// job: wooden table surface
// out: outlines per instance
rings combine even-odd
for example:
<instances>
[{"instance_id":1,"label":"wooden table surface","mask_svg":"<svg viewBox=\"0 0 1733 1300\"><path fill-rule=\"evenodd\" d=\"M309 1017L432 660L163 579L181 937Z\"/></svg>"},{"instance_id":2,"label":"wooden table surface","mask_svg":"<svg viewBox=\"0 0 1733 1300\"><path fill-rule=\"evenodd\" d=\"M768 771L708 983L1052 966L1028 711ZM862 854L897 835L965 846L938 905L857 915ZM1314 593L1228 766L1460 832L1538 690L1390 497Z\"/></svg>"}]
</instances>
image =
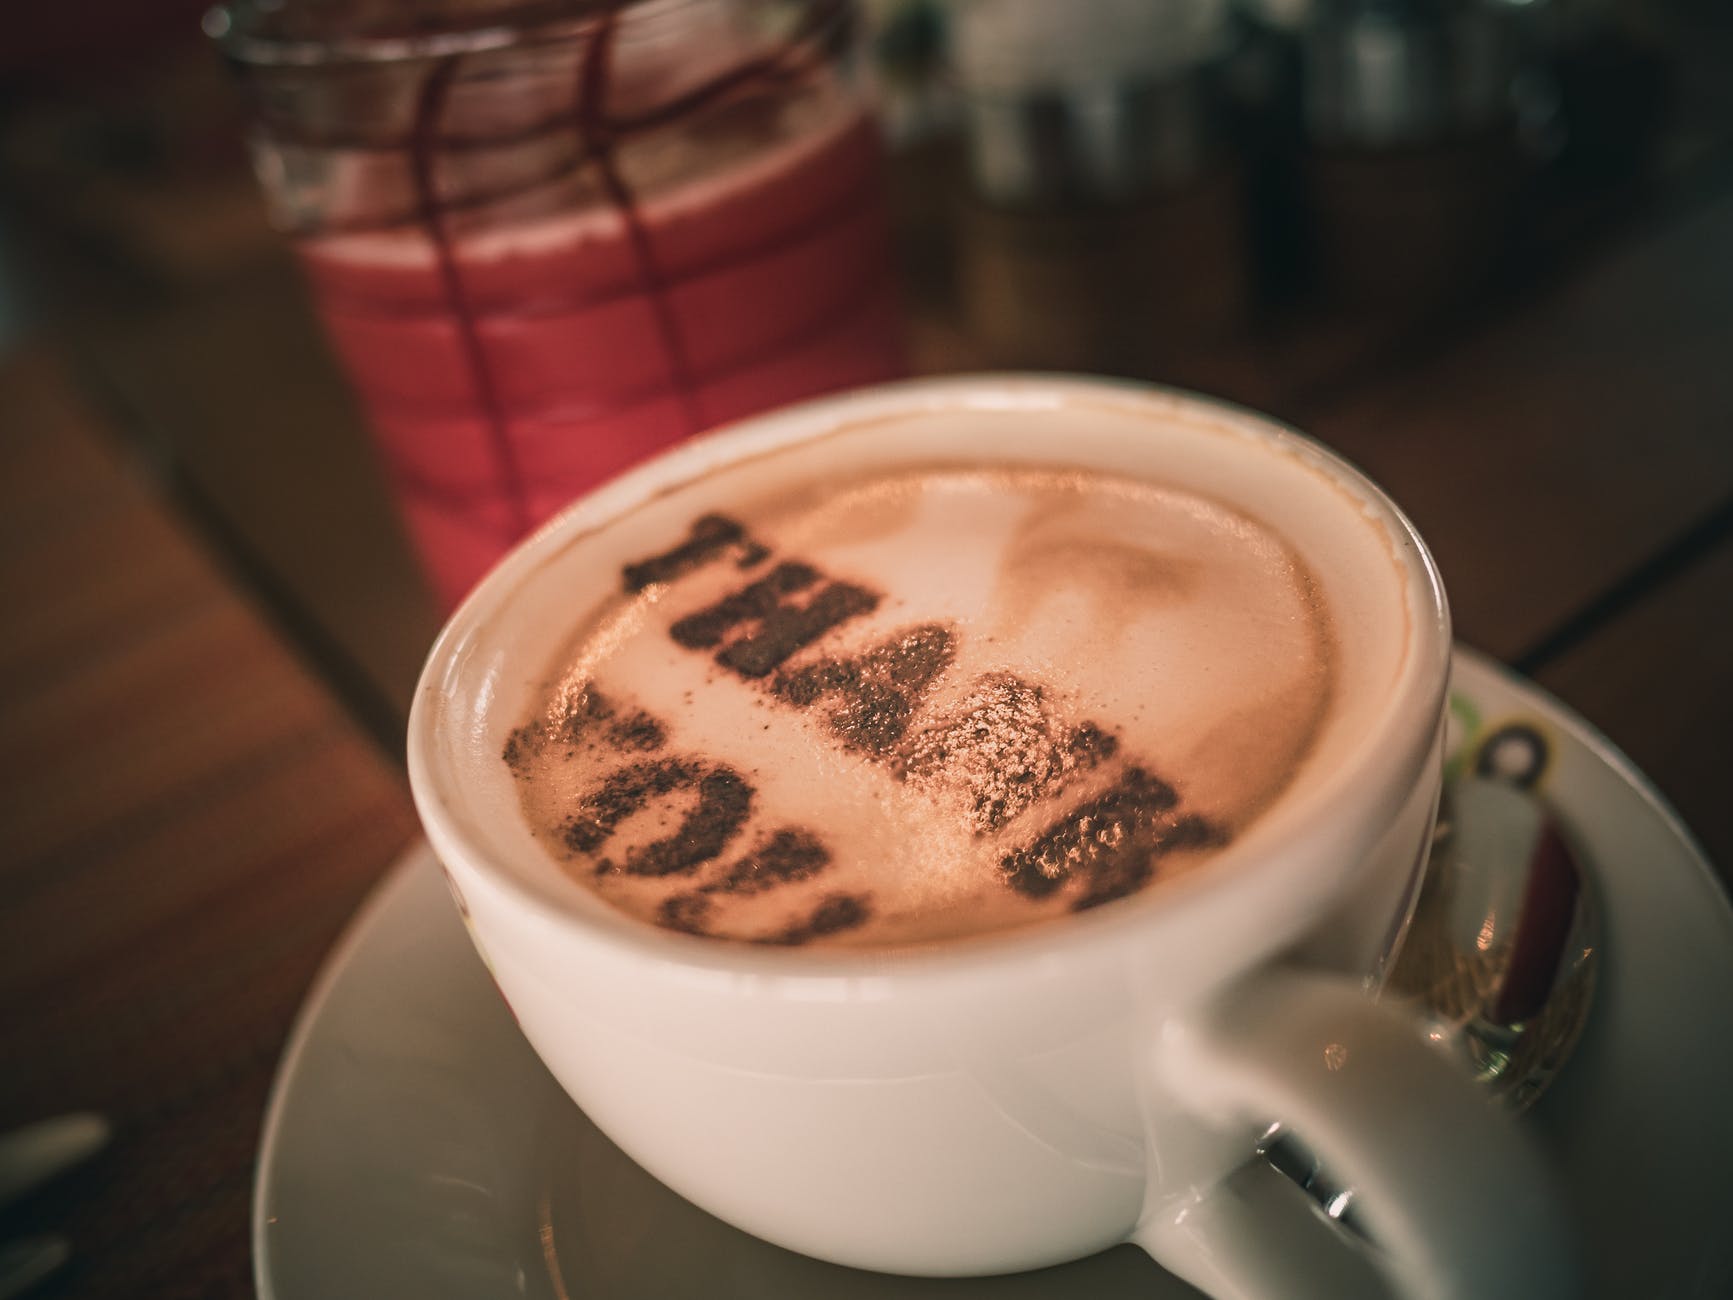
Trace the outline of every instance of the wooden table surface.
<instances>
[{"instance_id":1,"label":"wooden table surface","mask_svg":"<svg viewBox=\"0 0 1733 1300\"><path fill-rule=\"evenodd\" d=\"M399 765L401 714L436 619L395 528L357 422L280 256L166 295L111 298L67 335L29 337L0 362L0 743L0 1130L75 1107L106 1111L119 1132L111 1150L8 1215L5 1234L64 1230L77 1242L74 1263L44 1296L248 1294L247 1198L266 1089L296 1005L355 904L416 832ZM1442 562L1463 639L1532 674L1622 746L1680 810L1724 874L1733 855L1733 219L1733 177L1716 177L1597 243L1547 284L1432 341L1322 381L1313 370L1288 383L1253 346L1222 373L1362 464L1411 512ZM923 369L967 367L979 358L954 323L930 312L916 320Z\"/></svg>"}]
</instances>

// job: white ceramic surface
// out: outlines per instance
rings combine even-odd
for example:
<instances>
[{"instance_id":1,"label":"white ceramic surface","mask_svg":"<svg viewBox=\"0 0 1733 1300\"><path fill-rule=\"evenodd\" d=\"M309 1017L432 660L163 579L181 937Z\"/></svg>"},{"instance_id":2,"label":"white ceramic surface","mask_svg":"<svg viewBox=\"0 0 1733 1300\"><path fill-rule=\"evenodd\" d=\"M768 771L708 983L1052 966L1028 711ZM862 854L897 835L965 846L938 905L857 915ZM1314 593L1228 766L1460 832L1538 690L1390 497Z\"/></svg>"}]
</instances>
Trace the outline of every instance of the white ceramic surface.
<instances>
[{"instance_id":1,"label":"white ceramic surface","mask_svg":"<svg viewBox=\"0 0 1733 1300\"><path fill-rule=\"evenodd\" d=\"M356 1296L990 1296L1194 1294L1128 1248L1039 1272L990 1279L917 1281L843 1269L765 1245L686 1204L617 1151L565 1097L530 1051L473 954L426 849L417 848L362 913L314 992L288 1049L265 1130L254 1222L259 1290L269 1300ZM1471 722L1487 763L1508 764L1511 748L1547 753L1539 785L1583 846L1607 909L1606 969L1593 1017L1572 1066L1528 1121L1561 1174L1581 1227L1594 1296L1721 1296L1733 1289L1733 1251L1723 1229L1733 1202L1725 1167L1733 1142L1733 913L1688 837L1635 771L1602 740L1544 696L1469 655L1458 655L1456 716Z\"/></svg>"},{"instance_id":2,"label":"white ceramic surface","mask_svg":"<svg viewBox=\"0 0 1733 1300\"><path fill-rule=\"evenodd\" d=\"M1206 398L1089 378L1021 375L921 380L846 393L757 417L683 444L574 504L504 559L460 606L432 648L408 722L408 773L418 812L478 948L531 1044L583 1111L642 1166L691 1201L764 1239L836 1264L931 1276L973 1276L1055 1265L1134 1239L1163 1265L1222 1297L1293 1297L1292 1288L1239 1264L1280 1232L1295 1248L1294 1274L1313 1277L1338 1250L1299 1196L1253 1202L1219 1189L1272 1114L1357 1189L1384 1268L1416 1300L1574 1297L1558 1201L1530 1144L1423 1038L1417 1021L1363 997L1423 861L1437 795L1451 641L1440 578L1413 527L1374 485L1326 449L1267 419ZM1105 907L946 942L893 948L727 944L638 923L555 867L519 812L520 781L501 759L544 694L547 657L570 635L573 611L610 607L629 563L677 544L704 513L814 480L973 461L986 448L994 463L1141 476L1248 511L1277 529L1331 611L1337 687L1292 779L1199 870ZM1135 707L1054 668L1051 646L1023 672L1060 676L1096 708ZM674 734L708 754L740 737L682 717ZM807 761L837 761L887 796L882 774L835 743ZM894 594L930 556L905 549L877 578ZM657 606L694 609L678 575L644 592ZM644 688L649 708L676 707L673 664ZM701 698L755 698L750 685L731 678ZM1214 661L1169 690L1206 692ZM886 876L925 842L898 841ZM745 744L727 761L752 764L758 751ZM781 817L799 795L764 800Z\"/></svg>"}]
</instances>

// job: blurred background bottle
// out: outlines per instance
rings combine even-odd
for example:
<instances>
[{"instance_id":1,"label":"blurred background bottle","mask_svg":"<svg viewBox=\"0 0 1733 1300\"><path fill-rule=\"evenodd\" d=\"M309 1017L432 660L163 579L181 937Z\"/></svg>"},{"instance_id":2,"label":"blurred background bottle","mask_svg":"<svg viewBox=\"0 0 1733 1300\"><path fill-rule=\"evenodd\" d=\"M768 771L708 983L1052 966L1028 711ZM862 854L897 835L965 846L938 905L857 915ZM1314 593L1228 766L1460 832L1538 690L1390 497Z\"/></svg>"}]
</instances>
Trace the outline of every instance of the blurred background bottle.
<instances>
[{"instance_id":1,"label":"blurred background bottle","mask_svg":"<svg viewBox=\"0 0 1733 1300\"><path fill-rule=\"evenodd\" d=\"M959 290L970 332L996 363L1143 373L1170 342L1189 346L1218 337L1243 320L1249 294L1243 168L1230 136L1223 75L1234 32L1227 0L1078 0L1061 6L1037 0L958 0L949 8L951 69L958 95L970 191L959 216Z\"/></svg>"},{"instance_id":2,"label":"blurred background bottle","mask_svg":"<svg viewBox=\"0 0 1733 1300\"><path fill-rule=\"evenodd\" d=\"M901 199L912 229L949 238L948 262L923 248L917 284L943 283L966 346L938 350L982 364L1097 370L1228 390L1254 357L1278 370L1268 394L1254 386L1236 394L1266 404L1386 342L1420 336L1526 282L1583 232L1572 223L1605 217L1607 195L1637 193L1662 124L1668 72L1626 7L1610 0L906 0L873 3L907 174L924 174L927 192ZM952 149L946 166L920 161L942 140ZM942 213L930 190L952 191Z\"/></svg>"}]
</instances>

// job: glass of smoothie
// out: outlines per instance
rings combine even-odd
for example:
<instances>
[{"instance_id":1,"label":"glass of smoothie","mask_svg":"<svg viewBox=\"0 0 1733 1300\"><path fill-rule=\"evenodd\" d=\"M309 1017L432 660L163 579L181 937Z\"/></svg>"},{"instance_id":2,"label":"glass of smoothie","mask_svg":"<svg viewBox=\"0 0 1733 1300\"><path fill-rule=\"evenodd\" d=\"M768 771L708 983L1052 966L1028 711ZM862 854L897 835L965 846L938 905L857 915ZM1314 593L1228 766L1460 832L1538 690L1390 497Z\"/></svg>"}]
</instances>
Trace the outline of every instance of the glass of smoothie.
<instances>
[{"instance_id":1,"label":"glass of smoothie","mask_svg":"<svg viewBox=\"0 0 1733 1300\"><path fill-rule=\"evenodd\" d=\"M275 223L292 238L328 334L366 410L406 523L441 599L452 606L512 543L568 501L654 452L701 430L772 406L901 374L905 361L880 177L880 145L854 58L855 17L849 0L414 0L240 0L207 16L206 27L241 74L253 104L252 153Z\"/></svg>"}]
</instances>

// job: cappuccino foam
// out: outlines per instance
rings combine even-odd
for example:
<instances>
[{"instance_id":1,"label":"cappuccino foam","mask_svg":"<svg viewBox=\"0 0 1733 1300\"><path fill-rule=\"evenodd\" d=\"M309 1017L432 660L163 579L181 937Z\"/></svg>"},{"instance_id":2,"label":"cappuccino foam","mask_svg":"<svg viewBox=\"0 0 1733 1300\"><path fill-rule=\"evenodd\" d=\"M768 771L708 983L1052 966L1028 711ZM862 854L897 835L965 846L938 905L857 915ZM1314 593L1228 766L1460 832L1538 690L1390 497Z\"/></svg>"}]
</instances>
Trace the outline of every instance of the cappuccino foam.
<instances>
[{"instance_id":1,"label":"cappuccino foam","mask_svg":"<svg viewBox=\"0 0 1733 1300\"><path fill-rule=\"evenodd\" d=\"M718 938L780 944L896 945L1006 929L1096 906L1199 869L1249 827L1296 778L1330 713L1338 665L1331 610L1298 552L1270 525L1217 500L1169 485L1085 469L923 466L824 480L717 505L659 551L622 567L617 595L583 617L552 665L537 706L504 747L528 824L562 871L615 906L648 922Z\"/></svg>"}]
</instances>

